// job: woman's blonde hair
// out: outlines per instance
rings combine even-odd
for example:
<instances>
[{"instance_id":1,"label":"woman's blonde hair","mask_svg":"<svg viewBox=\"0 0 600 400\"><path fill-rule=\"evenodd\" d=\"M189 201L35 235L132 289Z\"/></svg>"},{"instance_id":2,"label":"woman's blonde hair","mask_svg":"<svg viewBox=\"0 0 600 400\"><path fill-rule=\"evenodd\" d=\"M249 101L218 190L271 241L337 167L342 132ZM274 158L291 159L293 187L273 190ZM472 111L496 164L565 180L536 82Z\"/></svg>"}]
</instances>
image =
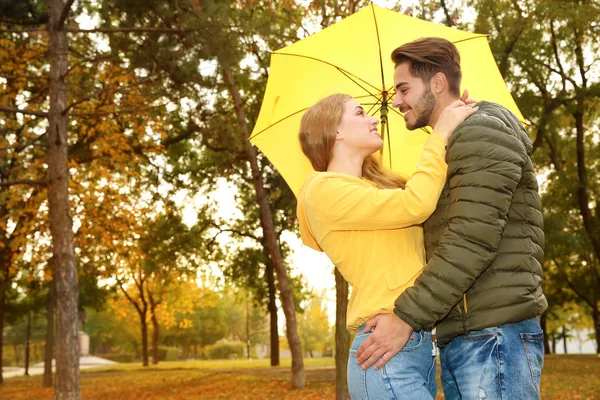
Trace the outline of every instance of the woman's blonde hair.
<instances>
[{"instance_id":1,"label":"woman's blonde hair","mask_svg":"<svg viewBox=\"0 0 600 400\"><path fill-rule=\"evenodd\" d=\"M302 117L300 127L299 138L303 153L308 157L315 171L327 171L336 137L337 132L344 110L344 104L353 98L346 94L333 94L321 100L309 108ZM379 188L405 188L405 179L383 168L379 161L374 155L370 155L363 161L362 172L363 178L373 182Z\"/></svg>"}]
</instances>

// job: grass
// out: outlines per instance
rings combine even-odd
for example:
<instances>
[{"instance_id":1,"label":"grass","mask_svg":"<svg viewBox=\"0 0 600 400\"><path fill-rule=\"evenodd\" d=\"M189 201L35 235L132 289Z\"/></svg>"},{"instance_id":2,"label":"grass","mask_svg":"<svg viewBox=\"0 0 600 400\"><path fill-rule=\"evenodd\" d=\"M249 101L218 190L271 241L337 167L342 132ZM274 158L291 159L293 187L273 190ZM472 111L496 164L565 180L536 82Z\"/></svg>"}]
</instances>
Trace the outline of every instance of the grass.
<instances>
[{"instance_id":1,"label":"grass","mask_svg":"<svg viewBox=\"0 0 600 400\"><path fill-rule=\"evenodd\" d=\"M110 372L148 370L160 370L164 369L171 370L181 370L198 369L214 371L234 370L245 369L270 368L270 359L250 360L242 359L240 360L209 360L181 361L161 362L157 365L151 365L148 367L143 367L139 362L135 363L124 363L91 369L84 370L83 373L98 372ZM305 366L314 367L335 366L334 358L305 358L304 361ZM291 359L282 359L280 363L280 368L291 368Z\"/></svg>"},{"instance_id":2,"label":"grass","mask_svg":"<svg viewBox=\"0 0 600 400\"><path fill-rule=\"evenodd\" d=\"M136 400L157 399L166 400L189 399L207 400L222 399L306 399L335 399L335 379L334 362L332 358L312 359L305 359L307 382L306 389L292 391L290 381L290 360L282 360L282 367L270 368L268 360L199 361L189 362L165 362L155 366L143 368L138 364L125 364L82 371L81 388L82 398L86 400ZM552 355L546 357L542 383L542 400L600 400L600 358L591 355L558 356ZM42 376L9 378L0 389L0 399L20 400L25 399L52 400L54 390L41 388ZM440 392L438 399L444 399Z\"/></svg>"}]
</instances>

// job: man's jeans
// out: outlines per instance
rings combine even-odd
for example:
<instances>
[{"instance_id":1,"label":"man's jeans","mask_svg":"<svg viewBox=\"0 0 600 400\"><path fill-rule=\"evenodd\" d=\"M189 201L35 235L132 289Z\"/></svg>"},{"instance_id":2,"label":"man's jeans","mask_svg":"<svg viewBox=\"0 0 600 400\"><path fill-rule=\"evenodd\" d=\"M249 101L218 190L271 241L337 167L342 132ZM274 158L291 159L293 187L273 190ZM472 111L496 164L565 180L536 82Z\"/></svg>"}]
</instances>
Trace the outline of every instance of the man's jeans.
<instances>
[{"instance_id":1,"label":"man's jeans","mask_svg":"<svg viewBox=\"0 0 600 400\"><path fill-rule=\"evenodd\" d=\"M414 332L404 348L385 365L380 370L375 370L373 365L365 371L357 362L356 351L371 333L363 332L364 324L358 330L351 347L348 363L348 382L349 392L353 400L393 400L397 399L408 400L434 400L437 391L435 357L432 353L431 332Z\"/></svg>"},{"instance_id":2,"label":"man's jeans","mask_svg":"<svg viewBox=\"0 0 600 400\"><path fill-rule=\"evenodd\" d=\"M507 324L471 332L467 335L456 337L441 350L442 382L445 398L449 400L461 399L476 400L482 399L493 400L519 400L540 399L540 383L544 357L543 334L538 319L534 318L515 323Z\"/></svg>"}]
</instances>

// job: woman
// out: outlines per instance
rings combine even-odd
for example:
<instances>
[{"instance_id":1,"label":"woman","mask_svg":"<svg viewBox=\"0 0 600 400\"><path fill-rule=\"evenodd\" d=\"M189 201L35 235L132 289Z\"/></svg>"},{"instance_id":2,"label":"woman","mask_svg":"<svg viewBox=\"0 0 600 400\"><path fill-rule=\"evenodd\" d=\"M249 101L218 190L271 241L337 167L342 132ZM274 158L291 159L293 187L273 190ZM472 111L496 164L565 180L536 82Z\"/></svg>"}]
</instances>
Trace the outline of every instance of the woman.
<instances>
[{"instance_id":1,"label":"woman","mask_svg":"<svg viewBox=\"0 0 600 400\"><path fill-rule=\"evenodd\" d=\"M370 333L363 331L364 322L377 314L394 312L390 307L399 294L412 284L425 265L425 254L421 224L432 214L444 185L446 175L445 146L455 127L477 109L470 105L466 105L458 100L444 110L425 145L414 175L407 181L383 169L372 154L384 146L377 129L378 119L368 115L356 100L345 94L336 94L323 99L307 110L302 119L299 136L302 148L316 172L309 175L299 193L297 210L303 243L315 249L325 252L353 288L347 312L347 326L350 332L356 332L348 364L349 391L353 399L434 399L437 389L435 378L435 361L430 332L415 332L402 351L379 370L370 369L364 370L356 362L355 352Z\"/></svg>"}]
</instances>

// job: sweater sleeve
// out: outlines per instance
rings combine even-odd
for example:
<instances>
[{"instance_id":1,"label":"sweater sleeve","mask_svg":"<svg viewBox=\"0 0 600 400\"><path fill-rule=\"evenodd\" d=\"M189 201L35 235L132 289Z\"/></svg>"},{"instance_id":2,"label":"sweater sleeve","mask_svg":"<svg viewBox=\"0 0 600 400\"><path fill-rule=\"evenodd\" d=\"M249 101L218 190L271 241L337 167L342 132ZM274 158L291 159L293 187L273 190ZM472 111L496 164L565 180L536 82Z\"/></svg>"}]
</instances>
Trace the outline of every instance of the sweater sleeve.
<instances>
[{"instance_id":1,"label":"sweater sleeve","mask_svg":"<svg viewBox=\"0 0 600 400\"><path fill-rule=\"evenodd\" d=\"M404 189L379 189L368 184L357 178L349 176L342 179L336 174L325 174L313 182L307 190L306 211L326 223L330 230L367 230L400 228L422 223L431 215L435 208L445 182L447 167L445 160L445 145L442 135L431 134L425 144L421 158L417 165L416 171L406 184Z\"/></svg>"},{"instance_id":2,"label":"sweater sleeve","mask_svg":"<svg viewBox=\"0 0 600 400\"><path fill-rule=\"evenodd\" d=\"M517 137L498 128L482 125L481 121L460 126L451 138L448 148L448 171L449 193L448 225L442 234L436 250L414 285L402 293L395 302L395 313L416 330L432 328L436 322L444 318L461 299L477 278L489 267L496 257L510 207L520 179L527 154L524 145Z\"/></svg>"}]
</instances>

